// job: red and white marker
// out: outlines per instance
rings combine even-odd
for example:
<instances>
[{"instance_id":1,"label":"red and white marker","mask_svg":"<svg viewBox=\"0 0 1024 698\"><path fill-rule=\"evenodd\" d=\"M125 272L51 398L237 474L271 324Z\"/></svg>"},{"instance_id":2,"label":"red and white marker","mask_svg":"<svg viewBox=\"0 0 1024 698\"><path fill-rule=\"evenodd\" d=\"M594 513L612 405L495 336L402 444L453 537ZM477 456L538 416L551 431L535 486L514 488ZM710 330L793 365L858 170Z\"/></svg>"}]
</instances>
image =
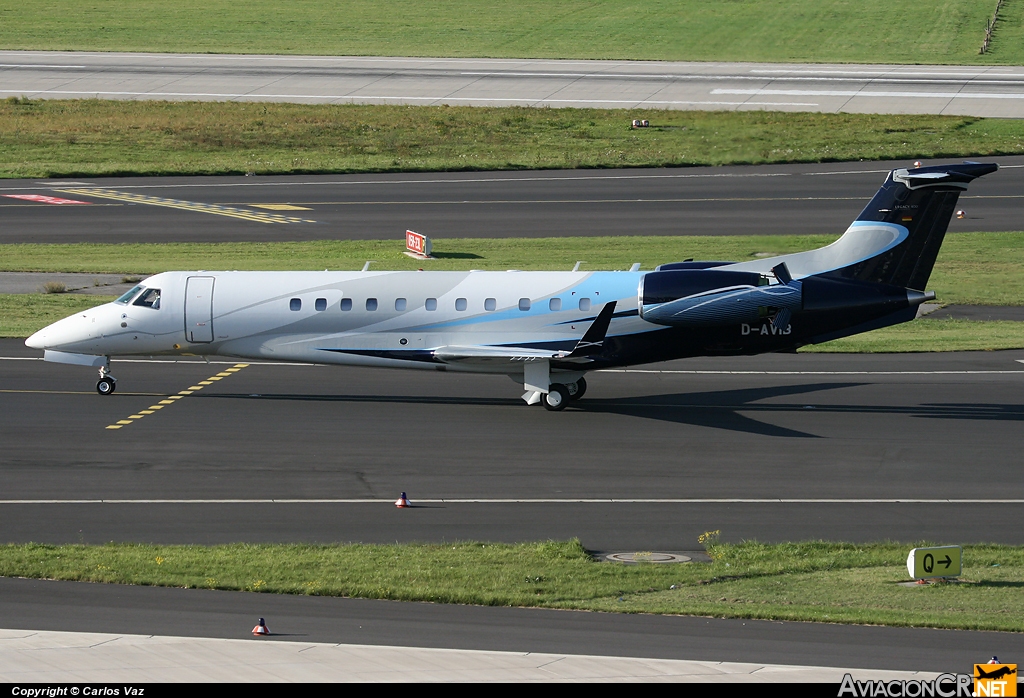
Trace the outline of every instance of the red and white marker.
<instances>
[{"instance_id":1,"label":"red and white marker","mask_svg":"<svg viewBox=\"0 0 1024 698\"><path fill-rule=\"evenodd\" d=\"M429 237L422 235L410 230L406 230L406 249L405 254L414 258L423 260L435 258L431 256L432 250L432 243Z\"/></svg>"},{"instance_id":2,"label":"red and white marker","mask_svg":"<svg viewBox=\"0 0 1024 698\"><path fill-rule=\"evenodd\" d=\"M90 202L66 199L52 196L27 194L9 194L1 196L8 198L18 199L50 204L63 205L71 204L76 205L89 205Z\"/></svg>"},{"instance_id":3,"label":"red and white marker","mask_svg":"<svg viewBox=\"0 0 1024 698\"><path fill-rule=\"evenodd\" d=\"M258 618L258 624L253 628L252 633L255 636L268 636L271 634L269 630L266 625L264 618Z\"/></svg>"},{"instance_id":4,"label":"red and white marker","mask_svg":"<svg viewBox=\"0 0 1024 698\"><path fill-rule=\"evenodd\" d=\"M400 497L395 503L396 508L407 508L412 507L410 503L405 492L402 492Z\"/></svg>"},{"instance_id":5,"label":"red and white marker","mask_svg":"<svg viewBox=\"0 0 1024 698\"><path fill-rule=\"evenodd\" d=\"M956 213L956 218L959 219L964 219L966 215L964 210L958 210Z\"/></svg>"}]
</instances>

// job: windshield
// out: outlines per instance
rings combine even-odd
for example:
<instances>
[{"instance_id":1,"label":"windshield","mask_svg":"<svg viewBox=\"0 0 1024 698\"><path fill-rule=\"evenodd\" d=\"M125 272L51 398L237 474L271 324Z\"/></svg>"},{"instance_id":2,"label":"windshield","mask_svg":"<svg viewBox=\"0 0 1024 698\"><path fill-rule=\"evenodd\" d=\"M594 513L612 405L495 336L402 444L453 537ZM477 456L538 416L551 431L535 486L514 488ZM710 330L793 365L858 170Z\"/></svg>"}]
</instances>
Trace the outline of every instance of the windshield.
<instances>
[{"instance_id":1,"label":"windshield","mask_svg":"<svg viewBox=\"0 0 1024 698\"><path fill-rule=\"evenodd\" d=\"M133 288L124 294L119 298L115 301L116 303L127 304L144 286L138 285Z\"/></svg>"},{"instance_id":2,"label":"windshield","mask_svg":"<svg viewBox=\"0 0 1024 698\"><path fill-rule=\"evenodd\" d=\"M144 291L133 303L134 306L144 306L156 310L160 308L160 289L149 288Z\"/></svg>"}]
</instances>

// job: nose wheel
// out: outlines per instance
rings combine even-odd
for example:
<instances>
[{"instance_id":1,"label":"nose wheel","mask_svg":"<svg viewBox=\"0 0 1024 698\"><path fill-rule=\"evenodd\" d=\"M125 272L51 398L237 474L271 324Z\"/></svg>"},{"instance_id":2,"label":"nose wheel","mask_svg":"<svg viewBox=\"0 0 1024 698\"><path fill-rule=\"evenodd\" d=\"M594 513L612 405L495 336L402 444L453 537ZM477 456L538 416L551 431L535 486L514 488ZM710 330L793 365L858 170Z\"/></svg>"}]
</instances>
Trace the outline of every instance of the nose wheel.
<instances>
[{"instance_id":1,"label":"nose wheel","mask_svg":"<svg viewBox=\"0 0 1024 698\"><path fill-rule=\"evenodd\" d=\"M109 395L115 392L116 386L116 378L109 374L109 358L108 363L100 368L99 371L100 378L96 385L97 392L101 395Z\"/></svg>"}]
</instances>

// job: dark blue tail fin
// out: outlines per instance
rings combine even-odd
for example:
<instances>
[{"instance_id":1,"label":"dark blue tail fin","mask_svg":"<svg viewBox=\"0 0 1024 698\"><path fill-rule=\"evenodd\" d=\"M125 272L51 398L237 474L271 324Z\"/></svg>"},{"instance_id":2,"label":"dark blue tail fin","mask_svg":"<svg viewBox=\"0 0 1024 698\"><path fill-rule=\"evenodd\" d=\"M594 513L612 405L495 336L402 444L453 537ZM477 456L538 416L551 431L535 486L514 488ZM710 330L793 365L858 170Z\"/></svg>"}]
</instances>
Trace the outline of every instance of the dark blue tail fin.
<instances>
[{"instance_id":1,"label":"dark blue tail fin","mask_svg":"<svg viewBox=\"0 0 1024 698\"><path fill-rule=\"evenodd\" d=\"M827 276L886 284L924 291L960 194L972 180L999 169L997 164L969 163L894 170L880 189L858 217L856 224L882 223L901 227L907 231L902 242L877 255L843 268L835 269Z\"/></svg>"}]
</instances>

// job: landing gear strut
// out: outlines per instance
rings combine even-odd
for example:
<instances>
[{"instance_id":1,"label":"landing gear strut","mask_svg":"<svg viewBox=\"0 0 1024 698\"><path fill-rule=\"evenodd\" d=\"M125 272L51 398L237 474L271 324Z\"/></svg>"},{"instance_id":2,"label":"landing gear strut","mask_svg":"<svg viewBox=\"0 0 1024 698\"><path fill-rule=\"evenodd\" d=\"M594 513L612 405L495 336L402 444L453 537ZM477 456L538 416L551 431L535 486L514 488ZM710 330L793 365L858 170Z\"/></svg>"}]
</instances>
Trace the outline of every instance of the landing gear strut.
<instances>
[{"instance_id":1,"label":"landing gear strut","mask_svg":"<svg viewBox=\"0 0 1024 698\"><path fill-rule=\"evenodd\" d=\"M99 374L100 378L96 385L97 392L101 395L110 395L116 390L116 379L110 373L109 357L106 364L99 369Z\"/></svg>"}]
</instances>

